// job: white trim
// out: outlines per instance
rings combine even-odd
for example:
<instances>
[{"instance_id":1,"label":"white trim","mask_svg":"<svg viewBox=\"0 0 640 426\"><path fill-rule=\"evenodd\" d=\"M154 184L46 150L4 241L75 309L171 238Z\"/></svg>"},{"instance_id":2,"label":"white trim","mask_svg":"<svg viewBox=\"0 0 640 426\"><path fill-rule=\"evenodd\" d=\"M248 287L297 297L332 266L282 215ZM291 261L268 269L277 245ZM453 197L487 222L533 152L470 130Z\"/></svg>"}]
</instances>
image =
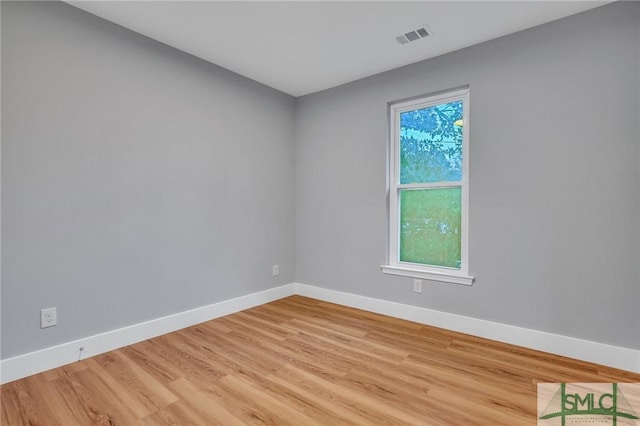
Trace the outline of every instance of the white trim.
<instances>
[{"instance_id":1,"label":"white trim","mask_svg":"<svg viewBox=\"0 0 640 426\"><path fill-rule=\"evenodd\" d=\"M469 215L469 144L470 122L469 116L470 104L470 90L468 86L404 101L391 102L388 106L388 162L387 166L388 216L388 231L387 264L382 268L383 272L392 274L459 284L471 285L474 279L468 275ZM462 173L461 180L456 182L433 182L401 184L400 179L399 153L400 149L400 115L405 112L431 107L454 101L461 101L463 105L463 118L464 124L462 154ZM449 272L449 268L432 265L412 264L407 266L405 262L400 262L400 200L400 191L415 189L453 188L458 186L461 191L461 215L460 268L453 273ZM465 277L461 279L454 276Z\"/></svg>"},{"instance_id":2,"label":"white trim","mask_svg":"<svg viewBox=\"0 0 640 426\"><path fill-rule=\"evenodd\" d=\"M381 265L380 267L383 273L427 280L451 283L465 285L472 285L474 281L474 277L461 272L457 270L448 270L445 268L437 268L433 270L428 270L425 268L415 269L403 266Z\"/></svg>"},{"instance_id":3,"label":"white trim","mask_svg":"<svg viewBox=\"0 0 640 426\"><path fill-rule=\"evenodd\" d=\"M400 184L396 185L397 189L408 189L406 190L415 189L424 189L425 187L432 188L454 188L462 186L460 182L452 181L444 181L440 182L431 182L427 184L415 183L404 184Z\"/></svg>"},{"instance_id":4,"label":"white trim","mask_svg":"<svg viewBox=\"0 0 640 426\"><path fill-rule=\"evenodd\" d=\"M77 361L81 358L90 357L187 327L286 297L294 294L295 286L291 284L281 286L186 311L140 323L39 350L6 359L0 361L0 383L5 383ZM80 353L80 347L84 347L84 352Z\"/></svg>"},{"instance_id":5,"label":"white trim","mask_svg":"<svg viewBox=\"0 0 640 426\"><path fill-rule=\"evenodd\" d=\"M631 349L530 329L433 310L329 289L297 283L294 288L296 294L390 316L502 342L586 361L634 372L640 373L640 350Z\"/></svg>"},{"instance_id":6,"label":"white trim","mask_svg":"<svg viewBox=\"0 0 640 426\"><path fill-rule=\"evenodd\" d=\"M2 384L74 362L80 359L100 354L180 329L266 303L296 294L438 327L512 344L640 373L640 351L529 329L373 298L297 283L293 283L137 324L20 355L0 361L0 380ZM83 354L79 350L80 346L85 348Z\"/></svg>"}]
</instances>

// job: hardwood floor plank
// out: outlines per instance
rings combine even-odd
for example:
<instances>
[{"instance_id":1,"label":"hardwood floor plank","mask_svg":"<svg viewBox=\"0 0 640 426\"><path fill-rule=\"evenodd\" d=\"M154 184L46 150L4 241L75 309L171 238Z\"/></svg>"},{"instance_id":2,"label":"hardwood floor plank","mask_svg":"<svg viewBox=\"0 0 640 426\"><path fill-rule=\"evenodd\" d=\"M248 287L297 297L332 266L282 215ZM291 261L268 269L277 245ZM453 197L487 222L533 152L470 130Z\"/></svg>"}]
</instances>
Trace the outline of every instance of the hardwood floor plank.
<instances>
[{"instance_id":1,"label":"hardwood floor plank","mask_svg":"<svg viewBox=\"0 0 640 426\"><path fill-rule=\"evenodd\" d=\"M222 381L226 386L244 396L242 397L254 401L259 401L261 408L261 412L269 413L277 425L289 425L293 426L306 424L313 425L319 424L316 420L310 418L302 411L297 410L289 404L284 403L270 394L267 389L263 387L265 380L256 381L254 377L240 374L226 376Z\"/></svg>"},{"instance_id":2,"label":"hardwood floor plank","mask_svg":"<svg viewBox=\"0 0 640 426\"><path fill-rule=\"evenodd\" d=\"M327 376L321 375L320 376L292 367L287 367L274 375L280 380L287 383L295 390L299 389L304 392L314 395L317 404L326 408L329 412L336 413L360 425L389 424L389 418L385 416L378 418L378 413L370 410L368 405L359 404L353 397L354 395L346 390L337 386L330 379L326 380ZM402 424L399 421L394 424Z\"/></svg>"},{"instance_id":3,"label":"hardwood floor plank","mask_svg":"<svg viewBox=\"0 0 640 426\"><path fill-rule=\"evenodd\" d=\"M581 361L493 341L299 296L291 296L55 369L0 386L2 426L42 425L81 426L96 425L125 426L294 425L424 425L428 426L511 425L536 425L537 382L640 382L640 375Z\"/></svg>"},{"instance_id":4,"label":"hardwood floor plank","mask_svg":"<svg viewBox=\"0 0 640 426\"><path fill-rule=\"evenodd\" d=\"M303 371L297 371L298 381L306 387L312 389L325 397L329 397L332 401L352 410L359 415L366 424L395 425L411 425L420 424L421 420L417 416L412 413L408 413L389 402L385 403L373 398L362 389L347 385L349 382L341 377L335 377L329 374L317 375Z\"/></svg>"},{"instance_id":5,"label":"hardwood floor plank","mask_svg":"<svg viewBox=\"0 0 640 426\"><path fill-rule=\"evenodd\" d=\"M71 389L67 400L71 403L75 402L78 406L90 420L91 425L109 426L125 424L124 417L120 411L120 401L117 393L107 387L103 377L96 372L88 369L87 370L74 373L67 379ZM75 419L70 419L76 424L84 424ZM49 424L45 422L41 424Z\"/></svg>"},{"instance_id":6,"label":"hardwood floor plank","mask_svg":"<svg viewBox=\"0 0 640 426\"><path fill-rule=\"evenodd\" d=\"M4 391L2 397L3 413L6 413L6 424L36 425L41 424L49 418L52 424L57 424L43 400L38 401L39 395L30 387L34 380L28 380L32 378L27 378L19 382L11 390L7 396L7 400L10 404L5 407L4 398L5 398Z\"/></svg>"},{"instance_id":7,"label":"hardwood floor plank","mask_svg":"<svg viewBox=\"0 0 640 426\"><path fill-rule=\"evenodd\" d=\"M131 399L144 405L150 413L155 411L158 408L177 401L178 397L165 387L150 374L126 356L122 350L115 351L95 357L95 361L119 384L120 392L125 392Z\"/></svg>"},{"instance_id":8,"label":"hardwood floor plank","mask_svg":"<svg viewBox=\"0 0 640 426\"><path fill-rule=\"evenodd\" d=\"M55 417L55 421L51 418L51 423L57 423L62 425L66 424L66 419L72 418L87 424L92 424L92 420L83 408L75 394L73 387L65 380L57 379L52 381L40 382L39 386L42 390L42 397L51 408L51 412Z\"/></svg>"},{"instance_id":9,"label":"hardwood floor plank","mask_svg":"<svg viewBox=\"0 0 640 426\"><path fill-rule=\"evenodd\" d=\"M225 317L225 320L231 323L234 329L237 330L239 326L250 334L266 338L272 340L284 340L291 334L288 330L284 329L278 325L275 325L266 321L259 317L253 316L251 310L247 310L234 315Z\"/></svg>"},{"instance_id":10,"label":"hardwood floor plank","mask_svg":"<svg viewBox=\"0 0 640 426\"><path fill-rule=\"evenodd\" d=\"M180 425L186 423L201 424L205 419L212 425L241 425L245 424L241 419L230 412L225 406L222 393L216 393L211 391L207 388L202 388L195 385L188 380L184 379L180 379L170 384L170 388L176 392L181 397L179 402L170 405L169 411L175 413L179 413L176 418Z\"/></svg>"},{"instance_id":11,"label":"hardwood floor plank","mask_svg":"<svg viewBox=\"0 0 640 426\"><path fill-rule=\"evenodd\" d=\"M154 412L156 408L155 406L150 407L136 395L137 389L131 389L127 386L123 384L99 363L96 358L91 358L86 360L85 364L89 366L91 372L98 376L95 379L103 382L104 389L108 389L110 395L113 395L113 401L114 405L127 412L129 417L141 418Z\"/></svg>"},{"instance_id":12,"label":"hardwood floor plank","mask_svg":"<svg viewBox=\"0 0 640 426\"><path fill-rule=\"evenodd\" d=\"M503 425L536 425L535 398L531 406L534 411L528 411L524 414L518 410L513 410L511 406L502 406L498 403L491 401L491 396L482 394L480 390L472 397L455 391L455 389L434 386L430 392L430 399L435 406L440 407L447 407L447 412L448 416L457 415L460 417L455 424L462 424L472 426ZM452 424L447 416L445 424Z\"/></svg>"},{"instance_id":13,"label":"hardwood floor plank","mask_svg":"<svg viewBox=\"0 0 640 426\"><path fill-rule=\"evenodd\" d=\"M321 421L322 424L351 425L355 426L359 425L366 424L360 416L352 410L345 408L342 404L337 404L333 398L327 398L326 394L317 392L317 390L307 386L302 382L292 380L287 368L276 375L269 377L269 381L279 387L285 390L283 395L292 394L293 398L308 401L322 414L313 418ZM330 420L334 418L337 419L334 423Z\"/></svg>"},{"instance_id":14,"label":"hardwood floor plank","mask_svg":"<svg viewBox=\"0 0 640 426\"><path fill-rule=\"evenodd\" d=\"M300 333L304 333L308 335L312 335L319 339L347 349L353 350L393 362L400 361L406 357L409 353L408 351L396 348L387 344L373 342L369 339L362 338L365 336L353 336L334 331L329 324L323 326L319 326L313 323L296 320L292 320L282 327L290 327L296 330Z\"/></svg>"},{"instance_id":15,"label":"hardwood floor plank","mask_svg":"<svg viewBox=\"0 0 640 426\"><path fill-rule=\"evenodd\" d=\"M300 419L305 424L311 423L323 425L330 424L342 425L351 423L346 419L331 411L318 406L317 401L312 395L302 392L298 389L292 390L272 375L257 382L252 378L243 377L242 379L254 387L262 390L280 402L293 408L298 412L303 414L306 418Z\"/></svg>"}]
</instances>

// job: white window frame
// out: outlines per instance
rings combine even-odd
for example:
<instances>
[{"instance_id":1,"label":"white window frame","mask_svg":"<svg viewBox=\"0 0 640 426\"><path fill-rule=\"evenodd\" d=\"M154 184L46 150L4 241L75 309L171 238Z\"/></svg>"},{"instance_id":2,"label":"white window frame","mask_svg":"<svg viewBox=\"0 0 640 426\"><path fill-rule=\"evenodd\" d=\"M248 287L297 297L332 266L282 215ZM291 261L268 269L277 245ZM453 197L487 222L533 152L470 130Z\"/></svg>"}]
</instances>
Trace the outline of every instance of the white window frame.
<instances>
[{"instance_id":1,"label":"white window frame","mask_svg":"<svg viewBox=\"0 0 640 426\"><path fill-rule=\"evenodd\" d=\"M389 217L388 230L388 255L387 264L380 267L383 273L436 281L467 285L473 285L474 277L468 274L468 228L469 206L468 200L469 172L469 88L462 88L389 104L389 149L388 182ZM399 152L400 148L400 114L409 111L430 107L455 101L463 101L463 126L462 182L440 182L424 184L400 184ZM404 262L399 261L399 194L401 189L422 188L434 188L437 187L461 187L461 268L452 268Z\"/></svg>"}]
</instances>

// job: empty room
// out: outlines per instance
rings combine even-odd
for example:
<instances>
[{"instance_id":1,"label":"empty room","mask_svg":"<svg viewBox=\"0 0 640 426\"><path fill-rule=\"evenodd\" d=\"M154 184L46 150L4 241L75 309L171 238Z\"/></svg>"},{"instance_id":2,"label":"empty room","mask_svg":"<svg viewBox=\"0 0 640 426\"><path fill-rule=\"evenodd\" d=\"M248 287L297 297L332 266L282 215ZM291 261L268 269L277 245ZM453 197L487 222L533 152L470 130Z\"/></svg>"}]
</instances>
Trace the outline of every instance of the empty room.
<instances>
[{"instance_id":1,"label":"empty room","mask_svg":"<svg viewBox=\"0 0 640 426\"><path fill-rule=\"evenodd\" d=\"M540 425L640 425L640 1L607 1L1 1L1 148L0 425Z\"/></svg>"}]
</instances>

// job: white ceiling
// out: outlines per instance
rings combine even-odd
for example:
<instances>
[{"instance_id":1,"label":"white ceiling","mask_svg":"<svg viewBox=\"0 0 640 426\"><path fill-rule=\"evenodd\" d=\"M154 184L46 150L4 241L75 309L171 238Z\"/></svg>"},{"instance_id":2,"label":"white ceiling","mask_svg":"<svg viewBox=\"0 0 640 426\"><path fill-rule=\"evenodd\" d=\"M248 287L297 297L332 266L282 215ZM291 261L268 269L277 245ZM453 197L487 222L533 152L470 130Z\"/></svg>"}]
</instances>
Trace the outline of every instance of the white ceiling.
<instances>
[{"instance_id":1,"label":"white ceiling","mask_svg":"<svg viewBox=\"0 0 640 426\"><path fill-rule=\"evenodd\" d=\"M440 55L609 3L608 1L268 1L66 1L72 5L137 32L294 96L301 96ZM397 36L427 24L434 36L403 45L395 41Z\"/></svg>"}]
</instances>

